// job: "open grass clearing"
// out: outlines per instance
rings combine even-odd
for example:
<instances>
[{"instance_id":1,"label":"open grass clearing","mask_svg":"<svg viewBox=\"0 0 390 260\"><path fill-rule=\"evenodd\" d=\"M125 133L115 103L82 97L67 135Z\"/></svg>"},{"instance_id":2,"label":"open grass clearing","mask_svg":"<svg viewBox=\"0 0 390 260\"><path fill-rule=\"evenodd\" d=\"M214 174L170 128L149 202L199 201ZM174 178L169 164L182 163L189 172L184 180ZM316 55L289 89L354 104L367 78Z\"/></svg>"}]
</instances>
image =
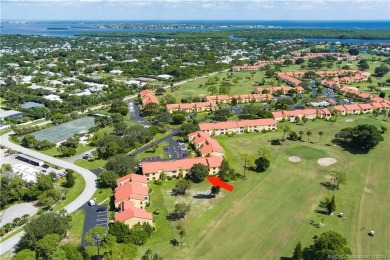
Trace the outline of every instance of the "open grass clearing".
<instances>
[{"instance_id":1,"label":"open grass clearing","mask_svg":"<svg viewBox=\"0 0 390 260\"><path fill-rule=\"evenodd\" d=\"M220 197L212 201L206 200L212 206L203 205L203 209L192 210L187 218L180 222L186 230L187 235L184 239L186 246L172 247L167 240L168 236L162 238L156 233L144 248L150 248L167 258L192 259L257 259L260 255L265 259L274 259L291 256L294 247L299 240L304 247L312 243L312 237L328 230L333 230L340 233L346 238L353 253L372 254L389 254L390 231L388 206L384 202L390 195L389 189L384 188L390 185L387 175L390 171L385 152L389 144L389 132L385 132L385 140L367 154L353 154L338 146L334 146L331 142L336 132L345 127L366 123L390 127L389 122L384 122L365 115L352 117L356 122L348 123L341 119L336 122L326 122L319 119L304 126L288 123L294 131L312 131L312 144L306 141L300 142L287 141L283 146L271 146L269 140L282 137L282 131L263 134L255 133L236 135L232 137L224 136L215 137L225 149L226 158L235 169L242 173L242 163L237 154L247 152L256 155L259 146L271 148L272 160L271 167L262 174L247 172L247 180L232 183L236 189L231 193L223 191ZM323 215L315 212L320 201L332 194L336 195L337 213L342 211L347 218L345 221L335 216ZM330 191L319 184L330 179L330 173L334 170L345 171L348 175L348 182L336 191ZM152 208L155 203L160 203L160 213L164 207L167 212L173 209L174 201L165 185L152 191L159 196L157 202L151 194ZM323 157L334 157L340 162L327 167L322 167L317 164L317 160ZM290 155L302 156L302 163L292 164L287 160ZM169 222L163 225L170 225L172 238L179 239L176 230L171 226L177 224ZM377 231L374 238L367 236L367 229ZM324 132L320 142L314 138L320 130ZM326 225L318 229L313 224L321 222ZM208 183L204 182L198 186L205 185L204 192L210 188ZM157 229L163 224L156 221ZM196 198L187 201L198 203ZM367 228L362 232L362 226Z\"/></svg>"},{"instance_id":2,"label":"open grass clearing","mask_svg":"<svg viewBox=\"0 0 390 260\"><path fill-rule=\"evenodd\" d=\"M164 151L163 147L166 146L170 145L169 144L168 142L161 142L163 143L159 143L158 146L154 152L153 149L154 148L148 148L150 149L136 156L136 160L139 161L146 157L153 157L158 156L161 158L168 158L168 157Z\"/></svg>"},{"instance_id":3,"label":"open grass clearing","mask_svg":"<svg viewBox=\"0 0 390 260\"><path fill-rule=\"evenodd\" d=\"M67 157L62 157L62 155L57 151L57 147L54 147L47 150L42 151L38 151L42 153L53 157L65 158ZM76 154L73 156L81 154L94 148L88 145L82 145L80 143L76 149Z\"/></svg>"},{"instance_id":4,"label":"open grass clearing","mask_svg":"<svg viewBox=\"0 0 390 260\"><path fill-rule=\"evenodd\" d=\"M71 214L72 218L72 219L70 223L70 227L68 231L68 235L66 239L61 241L64 243L69 243L80 244L81 242L82 235L84 222L85 220L85 214L84 210L77 210Z\"/></svg>"},{"instance_id":5,"label":"open grass clearing","mask_svg":"<svg viewBox=\"0 0 390 260\"><path fill-rule=\"evenodd\" d=\"M74 162L75 165L91 170L100 168L104 166L107 162L107 160L100 159L96 159L92 158L93 159L84 160L86 159L79 159Z\"/></svg>"}]
</instances>

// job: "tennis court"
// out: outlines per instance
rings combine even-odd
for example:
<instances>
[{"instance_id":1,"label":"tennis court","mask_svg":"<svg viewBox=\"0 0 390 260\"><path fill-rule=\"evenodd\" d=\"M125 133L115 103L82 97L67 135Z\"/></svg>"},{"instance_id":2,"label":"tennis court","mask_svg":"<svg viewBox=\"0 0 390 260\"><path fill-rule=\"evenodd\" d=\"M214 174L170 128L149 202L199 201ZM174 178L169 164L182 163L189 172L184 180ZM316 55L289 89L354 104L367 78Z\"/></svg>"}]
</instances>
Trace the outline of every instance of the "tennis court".
<instances>
[{"instance_id":1,"label":"tennis court","mask_svg":"<svg viewBox=\"0 0 390 260\"><path fill-rule=\"evenodd\" d=\"M33 134L38 140L47 140L51 142L56 143L63 141L71 137L75 134L85 131L94 126L94 117L84 117L60 125L38 131Z\"/></svg>"}]
</instances>

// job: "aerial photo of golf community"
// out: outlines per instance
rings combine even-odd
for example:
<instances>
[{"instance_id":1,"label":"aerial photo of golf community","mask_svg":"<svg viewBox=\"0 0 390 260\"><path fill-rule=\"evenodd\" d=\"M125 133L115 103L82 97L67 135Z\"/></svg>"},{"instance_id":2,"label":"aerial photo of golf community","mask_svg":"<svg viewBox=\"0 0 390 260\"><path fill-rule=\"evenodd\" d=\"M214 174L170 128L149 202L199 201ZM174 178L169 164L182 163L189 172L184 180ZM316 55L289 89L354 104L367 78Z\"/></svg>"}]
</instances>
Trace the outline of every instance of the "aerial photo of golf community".
<instances>
[{"instance_id":1,"label":"aerial photo of golf community","mask_svg":"<svg viewBox=\"0 0 390 260\"><path fill-rule=\"evenodd\" d=\"M379 26L360 33L359 22L342 23L335 30L319 23L307 28L282 22L281 27L253 22L134 22L76 21L18 23L1 21L6 34L1 34L0 89L0 184L0 258L5 260L120 259L160 260L165 259L313 259L386 259L390 257L390 31Z\"/></svg>"}]
</instances>

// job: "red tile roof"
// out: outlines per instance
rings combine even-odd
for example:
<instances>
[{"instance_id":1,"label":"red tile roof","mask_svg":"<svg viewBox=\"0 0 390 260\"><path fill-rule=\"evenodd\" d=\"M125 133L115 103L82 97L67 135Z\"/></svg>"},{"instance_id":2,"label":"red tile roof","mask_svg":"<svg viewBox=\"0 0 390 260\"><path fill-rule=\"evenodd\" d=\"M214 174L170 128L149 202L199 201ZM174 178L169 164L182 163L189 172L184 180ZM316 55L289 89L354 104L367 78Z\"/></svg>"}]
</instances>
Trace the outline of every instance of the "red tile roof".
<instances>
[{"instance_id":1,"label":"red tile roof","mask_svg":"<svg viewBox=\"0 0 390 260\"><path fill-rule=\"evenodd\" d=\"M115 202L118 202L131 197L130 196L130 195L135 194L144 196L148 196L148 188L145 186L139 183L133 182L127 182L123 185L119 186L115 188Z\"/></svg>"},{"instance_id":2,"label":"red tile roof","mask_svg":"<svg viewBox=\"0 0 390 260\"><path fill-rule=\"evenodd\" d=\"M344 107L348 110L346 111L355 110L361 110L361 108L356 104L347 104L349 105L344 105Z\"/></svg>"},{"instance_id":3,"label":"red tile roof","mask_svg":"<svg viewBox=\"0 0 390 260\"><path fill-rule=\"evenodd\" d=\"M344 106L340 105L336 106L333 106L334 111L335 110L342 111L346 111L346 108Z\"/></svg>"},{"instance_id":4,"label":"red tile roof","mask_svg":"<svg viewBox=\"0 0 390 260\"><path fill-rule=\"evenodd\" d=\"M362 109L371 109L374 107L370 104L358 104L358 106Z\"/></svg>"},{"instance_id":5,"label":"red tile roof","mask_svg":"<svg viewBox=\"0 0 390 260\"><path fill-rule=\"evenodd\" d=\"M132 218L138 218L148 220L152 220L153 218L152 214L148 212L144 209L134 208L133 206L133 208L125 210L119 213L115 214L115 221L123 222Z\"/></svg>"},{"instance_id":6,"label":"red tile roof","mask_svg":"<svg viewBox=\"0 0 390 260\"><path fill-rule=\"evenodd\" d=\"M117 179L116 182L117 183L119 183L127 180L130 181L141 183L143 183L147 184L147 180L144 176L132 173L130 174L129 174Z\"/></svg>"},{"instance_id":7,"label":"red tile roof","mask_svg":"<svg viewBox=\"0 0 390 260\"><path fill-rule=\"evenodd\" d=\"M283 117L283 112L281 111L276 111L272 112L273 117L275 118L279 118Z\"/></svg>"},{"instance_id":8,"label":"red tile roof","mask_svg":"<svg viewBox=\"0 0 390 260\"><path fill-rule=\"evenodd\" d=\"M157 162L142 162L142 170L143 174L146 174L155 173L161 170L166 171L173 171L181 169L189 170L194 164L196 164L200 163L206 166L211 167L219 167L223 159L219 157L215 157L211 156L213 157L206 157L188 158L184 159L167 161Z\"/></svg>"}]
</instances>

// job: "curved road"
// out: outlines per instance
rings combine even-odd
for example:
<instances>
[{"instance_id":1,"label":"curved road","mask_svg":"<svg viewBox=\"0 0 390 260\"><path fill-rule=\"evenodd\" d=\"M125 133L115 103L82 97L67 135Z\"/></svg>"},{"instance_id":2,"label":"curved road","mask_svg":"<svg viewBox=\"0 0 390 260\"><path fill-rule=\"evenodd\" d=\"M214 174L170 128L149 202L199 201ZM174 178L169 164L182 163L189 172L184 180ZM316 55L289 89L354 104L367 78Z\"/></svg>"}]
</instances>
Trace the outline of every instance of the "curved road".
<instances>
[{"instance_id":1,"label":"curved road","mask_svg":"<svg viewBox=\"0 0 390 260\"><path fill-rule=\"evenodd\" d=\"M31 156L54 165L58 166L62 168L71 169L75 171L81 175L84 179L86 184L85 188L81 194L73 201L65 207L68 213L72 213L82 206L92 197L96 190L96 182L97 178L95 174L92 172L68 162L59 159L25 148L13 143L8 140L9 135L14 132L10 132L5 134L0 137L0 142L2 145L24 154ZM21 232L0 244L0 255L14 248L17 244L22 236L23 236L24 232Z\"/></svg>"}]
</instances>

